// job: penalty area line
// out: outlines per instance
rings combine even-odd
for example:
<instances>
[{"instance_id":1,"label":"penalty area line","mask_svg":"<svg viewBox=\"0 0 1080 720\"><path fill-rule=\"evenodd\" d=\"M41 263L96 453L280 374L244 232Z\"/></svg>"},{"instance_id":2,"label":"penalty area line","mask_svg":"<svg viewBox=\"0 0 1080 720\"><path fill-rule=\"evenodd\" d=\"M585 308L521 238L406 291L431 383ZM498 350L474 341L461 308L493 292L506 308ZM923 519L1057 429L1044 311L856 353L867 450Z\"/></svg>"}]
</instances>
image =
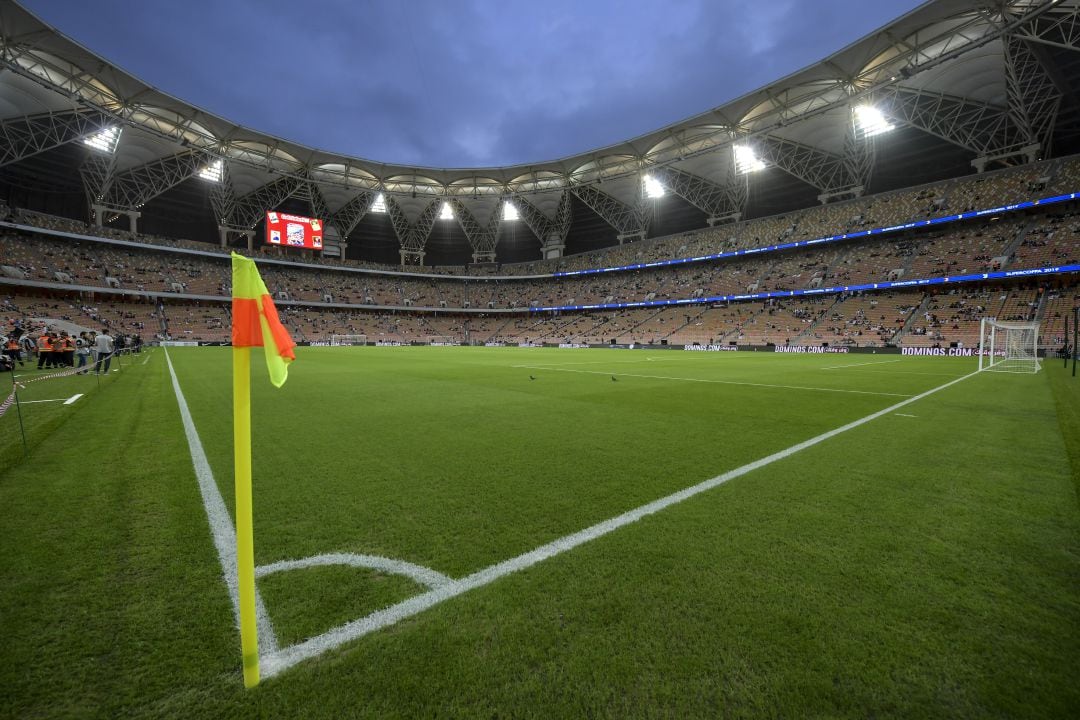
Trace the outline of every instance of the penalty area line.
<instances>
[{"instance_id":1,"label":"penalty area line","mask_svg":"<svg viewBox=\"0 0 1080 720\"><path fill-rule=\"evenodd\" d=\"M366 616L337 627L323 634L263 656L262 670L265 677L271 677L303 661L314 657L354 640L416 615L445 601L489 584L503 577L526 569L709 490L741 476L791 456L939 392L977 374L973 372L839 427L740 467L541 546L531 551L488 567Z\"/></svg>"}]
</instances>

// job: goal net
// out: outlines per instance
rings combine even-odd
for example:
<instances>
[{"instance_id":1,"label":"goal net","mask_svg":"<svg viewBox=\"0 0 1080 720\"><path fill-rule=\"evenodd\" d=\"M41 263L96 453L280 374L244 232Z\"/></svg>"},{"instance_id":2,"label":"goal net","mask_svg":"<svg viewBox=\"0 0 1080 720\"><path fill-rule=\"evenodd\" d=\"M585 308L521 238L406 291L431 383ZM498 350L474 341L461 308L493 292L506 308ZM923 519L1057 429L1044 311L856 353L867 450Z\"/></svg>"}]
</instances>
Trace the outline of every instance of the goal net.
<instances>
[{"instance_id":1,"label":"goal net","mask_svg":"<svg viewBox=\"0 0 1080 720\"><path fill-rule=\"evenodd\" d=\"M1041 369L1038 357L1038 338L1039 324L1035 322L1001 322L988 318L983 318L980 325L979 370L985 370L1007 372L1034 373Z\"/></svg>"},{"instance_id":2,"label":"goal net","mask_svg":"<svg viewBox=\"0 0 1080 720\"><path fill-rule=\"evenodd\" d=\"M433 335L428 338L429 345L440 346L459 345L460 343L455 337L443 335Z\"/></svg>"},{"instance_id":3,"label":"goal net","mask_svg":"<svg viewBox=\"0 0 1080 720\"><path fill-rule=\"evenodd\" d=\"M355 334L353 335L331 335L330 342L330 346L363 346L367 344L367 334Z\"/></svg>"}]
</instances>

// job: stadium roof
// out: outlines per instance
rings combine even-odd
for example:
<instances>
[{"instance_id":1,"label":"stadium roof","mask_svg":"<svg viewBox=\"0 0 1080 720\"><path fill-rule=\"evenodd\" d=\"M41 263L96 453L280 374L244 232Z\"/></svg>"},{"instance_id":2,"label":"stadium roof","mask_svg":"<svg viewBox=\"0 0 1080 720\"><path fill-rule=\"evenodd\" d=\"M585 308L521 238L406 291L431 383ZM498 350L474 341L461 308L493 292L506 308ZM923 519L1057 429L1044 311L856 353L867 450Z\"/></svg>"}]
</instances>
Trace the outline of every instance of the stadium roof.
<instances>
[{"instance_id":1,"label":"stadium roof","mask_svg":"<svg viewBox=\"0 0 1080 720\"><path fill-rule=\"evenodd\" d=\"M449 199L461 228L441 235L477 259L508 259L500 203L511 198L529 230L523 237L536 258L538 239L557 247L578 235L580 249L656 233L656 202L644 196L643 175L650 174L669 191L661 202L673 204L663 227L668 231L704 226L706 217L721 220L792 209L820 199L837 199L970 170L970 163L1013 164L1075 150L1080 106L1077 96L1080 0L1002 2L933 0L816 64L699 115L616 145L543 163L487 168L445 169L379 163L318 150L239 126L153 88L75 43L10 0L0 1L0 43L5 61L0 73L0 169L10 185L27 176L68 185L78 177L87 201L109 214L156 209L168 197L178 213L198 210L220 227L253 228L267 209L293 203L324 219L359 246L379 230L360 226L379 192L387 199L391 230L401 249L416 254L427 251L441 204ZM898 129L894 134L865 138L853 122L854 108L870 104ZM772 172L743 175L735 170L733 147L748 144ZM111 126L123 128L113 154L99 152L80 142ZM199 175L222 160L220 182L208 182Z\"/></svg>"}]
</instances>

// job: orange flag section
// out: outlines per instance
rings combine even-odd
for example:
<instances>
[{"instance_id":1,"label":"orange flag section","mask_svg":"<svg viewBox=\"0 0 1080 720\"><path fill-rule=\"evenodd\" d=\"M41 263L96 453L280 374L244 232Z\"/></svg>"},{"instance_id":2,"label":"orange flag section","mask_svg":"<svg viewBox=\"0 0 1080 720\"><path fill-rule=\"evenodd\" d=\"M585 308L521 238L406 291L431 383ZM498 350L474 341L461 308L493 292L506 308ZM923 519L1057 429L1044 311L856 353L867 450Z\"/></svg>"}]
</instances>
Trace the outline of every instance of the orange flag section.
<instances>
[{"instance_id":1,"label":"orange flag section","mask_svg":"<svg viewBox=\"0 0 1080 720\"><path fill-rule=\"evenodd\" d=\"M276 387L281 387L287 379L289 365L295 358L294 343L287 330L281 323L277 310L253 260L233 253L232 258L232 342L234 347L263 347L271 382Z\"/></svg>"}]
</instances>

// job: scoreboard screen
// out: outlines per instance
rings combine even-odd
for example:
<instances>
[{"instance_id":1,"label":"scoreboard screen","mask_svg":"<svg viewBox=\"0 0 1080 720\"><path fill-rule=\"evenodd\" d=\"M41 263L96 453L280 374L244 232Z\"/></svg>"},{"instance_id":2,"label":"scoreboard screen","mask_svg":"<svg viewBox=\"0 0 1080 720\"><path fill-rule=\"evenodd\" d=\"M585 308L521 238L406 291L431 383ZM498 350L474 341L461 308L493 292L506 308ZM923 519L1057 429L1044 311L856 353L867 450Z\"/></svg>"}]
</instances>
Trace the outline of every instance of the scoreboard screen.
<instances>
[{"instance_id":1,"label":"scoreboard screen","mask_svg":"<svg viewBox=\"0 0 1080 720\"><path fill-rule=\"evenodd\" d=\"M266 244L299 249L323 250L323 229L322 220L273 211L268 211L266 217Z\"/></svg>"}]
</instances>

